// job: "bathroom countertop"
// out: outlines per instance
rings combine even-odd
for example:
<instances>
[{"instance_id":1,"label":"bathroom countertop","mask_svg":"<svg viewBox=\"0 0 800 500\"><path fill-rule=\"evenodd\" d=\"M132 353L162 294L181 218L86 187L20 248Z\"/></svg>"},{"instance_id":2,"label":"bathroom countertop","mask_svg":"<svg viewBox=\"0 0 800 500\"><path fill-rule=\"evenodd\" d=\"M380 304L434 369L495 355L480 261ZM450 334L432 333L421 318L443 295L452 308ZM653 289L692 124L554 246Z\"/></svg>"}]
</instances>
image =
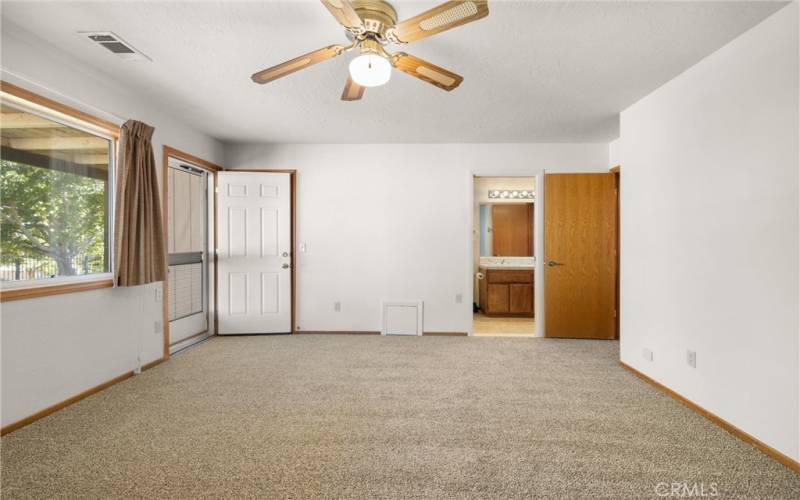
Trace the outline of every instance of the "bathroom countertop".
<instances>
[{"instance_id":1,"label":"bathroom countertop","mask_svg":"<svg viewBox=\"0 0 800 500\"><path fill-rule=\"evenodd\" d=\"M535 266L531 265L509 264L487 264L485 265L480 265L479 267L480 269L503 270L533 270Z\"/></svg>"}]
</instances>

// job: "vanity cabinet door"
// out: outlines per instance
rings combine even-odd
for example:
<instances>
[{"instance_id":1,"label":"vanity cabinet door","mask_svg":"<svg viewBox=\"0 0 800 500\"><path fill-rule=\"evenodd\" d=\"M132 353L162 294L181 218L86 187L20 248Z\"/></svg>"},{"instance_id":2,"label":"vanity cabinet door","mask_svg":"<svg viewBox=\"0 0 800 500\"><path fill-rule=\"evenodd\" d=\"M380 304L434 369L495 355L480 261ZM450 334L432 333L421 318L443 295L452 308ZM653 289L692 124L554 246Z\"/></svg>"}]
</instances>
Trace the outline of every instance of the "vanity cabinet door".
<instances>
[{"instance_id":1,"label":"vanity cabinet door","mask_svg":"<svg viewBox=\"0 0 800 500\"><path fill-rule=\"evenodd\" d=\"M511 284L509 292L510 298L509 312L513 313L533 313L533 289L531 284Z\"/></svg>"},{"instance_id":2,"label":"vanity cabinet door","mask_svg":"<svg viewBox=\"0 0 800 500\"><path fill-rule=\"evenodd\" d=\"M488 314L506 313L509 312L510 303L509 302L509 284L488 284Z\"/></svg>"}]
</instances>

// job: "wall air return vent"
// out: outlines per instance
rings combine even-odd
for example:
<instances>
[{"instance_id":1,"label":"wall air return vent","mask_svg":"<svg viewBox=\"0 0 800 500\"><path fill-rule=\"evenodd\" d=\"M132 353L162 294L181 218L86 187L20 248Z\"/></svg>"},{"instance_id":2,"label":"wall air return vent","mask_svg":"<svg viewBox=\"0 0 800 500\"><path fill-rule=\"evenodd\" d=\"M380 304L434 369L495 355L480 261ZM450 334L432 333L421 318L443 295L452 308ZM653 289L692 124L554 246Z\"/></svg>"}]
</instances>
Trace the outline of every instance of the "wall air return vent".
<instances>
[{"instance_id":1,"label":"wall air return vent","mask_svg":"<svg viewBox=\"0 0 800 500\"><path fill-rule=\"evenodd\" d=\"M113 32L78 32L79 35L102 47L118 57L125 60L151 60L146 56Z\"/></svg>"}]
</instances>

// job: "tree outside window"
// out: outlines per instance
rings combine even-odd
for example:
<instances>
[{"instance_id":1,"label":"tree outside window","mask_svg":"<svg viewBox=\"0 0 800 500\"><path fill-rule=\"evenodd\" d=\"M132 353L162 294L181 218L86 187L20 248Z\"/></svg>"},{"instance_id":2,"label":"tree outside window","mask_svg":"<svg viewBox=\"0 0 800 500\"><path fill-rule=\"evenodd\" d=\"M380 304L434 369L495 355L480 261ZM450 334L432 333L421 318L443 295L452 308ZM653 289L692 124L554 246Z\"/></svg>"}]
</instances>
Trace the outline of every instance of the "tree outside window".
<instances>
[{"instance_id":1,"label":"tree outside window","mask_svg":"<svg viewBox=\"0 0 800 500\"><path fill-rule=\"evenodd\" d=\"M18 281L109 272L108 168L112 141L4 104L0 109L0 131L2 135L2 149L0 158L0 281Z\"/></svg>"}]
</instances>

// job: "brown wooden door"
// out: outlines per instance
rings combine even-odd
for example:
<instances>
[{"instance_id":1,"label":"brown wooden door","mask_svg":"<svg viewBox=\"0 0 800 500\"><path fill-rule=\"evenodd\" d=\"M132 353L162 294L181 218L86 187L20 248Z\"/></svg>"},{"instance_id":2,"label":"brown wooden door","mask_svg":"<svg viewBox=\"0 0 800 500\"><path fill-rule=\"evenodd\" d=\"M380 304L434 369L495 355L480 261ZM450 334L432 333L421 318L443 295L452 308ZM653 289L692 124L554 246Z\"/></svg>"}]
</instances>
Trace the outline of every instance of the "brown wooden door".
<instances>
[{"instance_id":1,"label":"brown wooden door","mask_svg":"<svg viewBox=\"0 0 800 500\"><path fill-rule=\"evenodd\" d=\"M514 204L492 204L492 252L494 256L533 256L532 243L533 205L529 203L518 203Z\"/></svg>"},{"instance_id":2,"label":"brown wooden door","mask_svg":"<svg viewBox=\"0 0 800 500\"><path fill-rule=\"evenodd\" d=\"M611 339L615 337L616 281L616 192L614 174L545 174L544 253L545 285L545 336L552 337Z\"/></svg>"}]
</instances>

